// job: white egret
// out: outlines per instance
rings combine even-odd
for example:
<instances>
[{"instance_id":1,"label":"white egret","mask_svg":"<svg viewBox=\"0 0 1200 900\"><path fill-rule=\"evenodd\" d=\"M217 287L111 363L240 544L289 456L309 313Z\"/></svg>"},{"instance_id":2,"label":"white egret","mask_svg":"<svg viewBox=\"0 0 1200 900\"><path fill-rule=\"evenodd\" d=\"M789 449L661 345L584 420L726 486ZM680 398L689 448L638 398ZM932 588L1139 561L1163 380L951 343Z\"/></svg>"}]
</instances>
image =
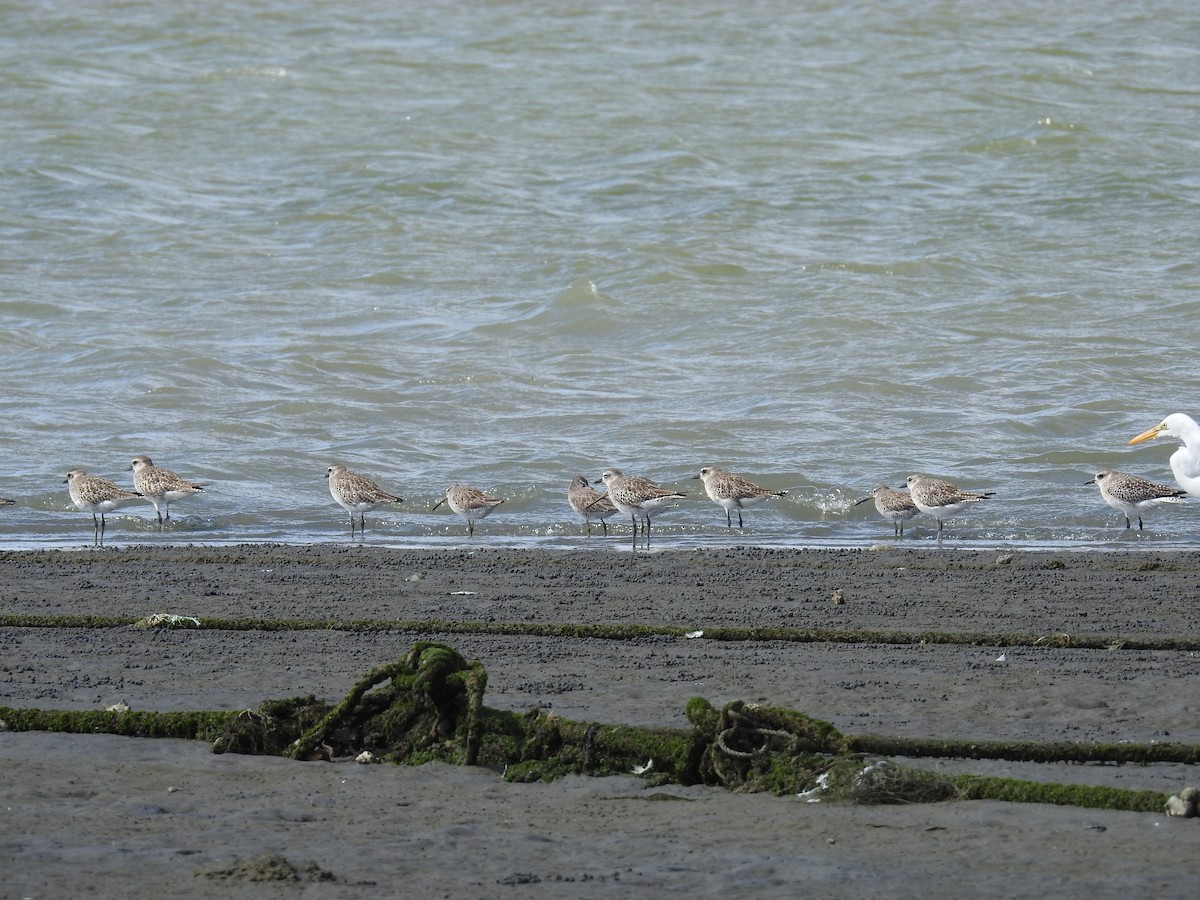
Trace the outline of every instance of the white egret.
<instances>
[{"instance_id":1,"label":"white egret","mask_svg":"<svg viewBox=\"0 0 1200 900\"><path fill-rule=\"evenodd\" d=\"M1164 436L1177 438L1183 445L1170 456L1170 467L1178 484L1190 495L1200 498L1200 425L1189 416L1181 413L1175 413L1168 416L1157 425L1130 440L1127 445L1132 445Z\"/></svg>"}]
</instances>

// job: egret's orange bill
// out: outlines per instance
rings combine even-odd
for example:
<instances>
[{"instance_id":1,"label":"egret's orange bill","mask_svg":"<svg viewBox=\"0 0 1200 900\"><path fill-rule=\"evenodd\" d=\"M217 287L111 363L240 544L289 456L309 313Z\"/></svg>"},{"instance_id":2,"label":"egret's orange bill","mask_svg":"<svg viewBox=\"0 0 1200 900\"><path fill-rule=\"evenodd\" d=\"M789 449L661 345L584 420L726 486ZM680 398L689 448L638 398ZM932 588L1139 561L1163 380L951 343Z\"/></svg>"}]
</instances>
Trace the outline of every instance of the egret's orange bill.
<instances>
[{"instance_id":1,"label":"egret's orange bill","mask_svg":"<svg viewBox=\"0 0 1200 900\"><path fill-rule=\"evenodd\" d=\"M1135 444L1158 437L1163 428L1162 424L1159 424L1128 441L1127 446Z\"/></svg>"}]
</instances>

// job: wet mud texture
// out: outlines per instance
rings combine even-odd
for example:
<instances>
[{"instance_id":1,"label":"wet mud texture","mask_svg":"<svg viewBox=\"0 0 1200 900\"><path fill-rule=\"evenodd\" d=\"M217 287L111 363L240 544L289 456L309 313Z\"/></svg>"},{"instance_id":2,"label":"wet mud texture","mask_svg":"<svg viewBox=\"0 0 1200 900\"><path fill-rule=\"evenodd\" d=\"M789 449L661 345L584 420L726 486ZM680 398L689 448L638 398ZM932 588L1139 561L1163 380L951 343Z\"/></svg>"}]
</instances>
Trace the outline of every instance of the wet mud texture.
<instances>
[{"instance_id":1,"label":"wet mud texture","mask_svg":"<svg viewBox=\"0 0 1200 900\"><path fill-rule=\"evenodd\" d=\"M195 631L121 628L0 628L0 706L94 709L124 700L134 709L235 709L306 692L335 701L370 667L399 658L419 638L442 640L488 668L487 705L516 711L536 706L576 720L684 727L687 698L743 699L799 709L849 733L980 739L1152 740L1198 742L1196 652L1123 649L1120 641L1200 638L1200 563L1189 554L919 551L795 551L744 549L651 553L480 550L412 551L353 546L144 548L0 554L0 612L9 615L187 616L284 620L607 623L711 629L722 626L1105 638L1113 650L1020 646L705 640L663 636L617 640L380 630ZM298 889L356 897L409 884L415 896L630 896L676 890L694 895L786 896L800 883L824 896L961 896L966 883L975 896L1116 895L1150 887L1164 897L1190 883L1194 822L1151 815L973 802L896 809L816 806L796 800L683 788L649 789L633 779L573 779L548 785L508 785L491 771L309 763L211 756L203 744L90 736L0 734L5 820L0 856L19 861L5 890L13 896L68 895L95 882L98 896L118 896L148 884L168 896L293 896ZM1198 780L1190 767L1044 766L950 760L919 763L941 769L1172 792ZM328 874L320 884L249 881L256 870L288 871Z\"/></svg>"}]
</instances>

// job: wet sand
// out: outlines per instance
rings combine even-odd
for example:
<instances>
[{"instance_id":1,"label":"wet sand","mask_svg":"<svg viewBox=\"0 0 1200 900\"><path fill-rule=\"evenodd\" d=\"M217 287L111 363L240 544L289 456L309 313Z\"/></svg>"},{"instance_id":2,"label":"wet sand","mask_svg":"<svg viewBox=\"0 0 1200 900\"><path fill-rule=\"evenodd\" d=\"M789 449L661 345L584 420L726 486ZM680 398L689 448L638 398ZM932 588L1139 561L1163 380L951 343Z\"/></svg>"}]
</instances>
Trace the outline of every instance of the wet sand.
<instances>
[{"instance_id":1,"label":"wet sand","mask_svg":"<svg viewBox=\"0 0 1200 900\"><path fill-rule=\"evenodd\" d=\"M697 630L722 626L1099 637L1113 645L1104 651L1027 646L722 641L660 637L618 640L373 631L198 631L9 627L0 629L0 706L93 709L123 701L136 710L235 709L308 692L337 700L366 669L401 656L416 639L440 639L487 666L489 707L522 710L536 705L575 720L684 727L688 698L743 699L799 709L851 733L953 738L1200 742L1194 652L1122 649L1119 641L1200 638L1200 561L1191 554L900 550L789 551L746 548L669 552L478 550L419 551L332 546L155 547L0 554L0 609L4 614L142 616L160 612L218 618L594 623L682 626ZM698 788L648 788L639 780L574 778L546 785L506 784L491 770L433 766L414 769L212 755L204 743L68 735L0 733L5 778L0 789L0 859L9 860L0 897L124 896L134 889L171 896L554 896L790 896L801 890L821 896L1170 896L1191 893L1197 822L1147 814L980 802L894 807L854 807ZM931 768L1172 792L1199 781L1193 767L1054 766L930 759ZM258 882L244 863L266 852L328 872L334 881Z\"/></svg>"}]
</instances>

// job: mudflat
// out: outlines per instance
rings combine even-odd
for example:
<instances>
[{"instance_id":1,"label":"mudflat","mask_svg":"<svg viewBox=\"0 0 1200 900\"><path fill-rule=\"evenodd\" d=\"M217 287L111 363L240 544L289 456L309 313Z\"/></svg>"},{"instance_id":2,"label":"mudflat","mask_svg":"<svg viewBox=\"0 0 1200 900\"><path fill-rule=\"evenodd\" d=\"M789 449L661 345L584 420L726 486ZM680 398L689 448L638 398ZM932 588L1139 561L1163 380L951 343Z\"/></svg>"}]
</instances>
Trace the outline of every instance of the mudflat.
<instances>
[{"instance_id":1,"label":"mudflat","mask_svg":"<svg viewBox=\"0 0 1200 900\"><path fill-rule=\"evenodd\" d=\"M368 669L401 657L416 639L441 640L488 668L488 706L517 710L539 707L578 721L684 727L687 699L747 700L798 709L851 733L947 738L1200 743L1196 651L1157 647L1200 638L1200 559L1188 553L967 551L946 549L770 550L745 547L632 554L607 550L400 550L358 545L151 547L0 554L0 612L10 617L136 617L164 613L210 618L381 623L376 630L189 630L9 625L0 629L0 706L97 709L122 701L137 710L237 709L304 693L335 701ZM257 896L641 896L659 895L912 897L1191 894L1198 822L1151 814L978 801L891 807L841 805L693 787L650 787L637 778L571 778L547 784L508 784L490 769L433 765L414 768L213 755L205 743L5 732L0 735L0 859L7 860L0 896ZM945 770L1174 792L1199 780L1190 766L1041 765L965 760L908 761ZM716 629L819 629L844 636L838 640L719 640L662 633L625 639L438 631L438 624L470 622L639 625L711 633ZM978 635L975 643L943 644L921 635ZM1096 639L1097 649L1061 647L1063 637ZM871 635L907 635L911 641L869 640Z\"/></svg>"}]
</instances>

